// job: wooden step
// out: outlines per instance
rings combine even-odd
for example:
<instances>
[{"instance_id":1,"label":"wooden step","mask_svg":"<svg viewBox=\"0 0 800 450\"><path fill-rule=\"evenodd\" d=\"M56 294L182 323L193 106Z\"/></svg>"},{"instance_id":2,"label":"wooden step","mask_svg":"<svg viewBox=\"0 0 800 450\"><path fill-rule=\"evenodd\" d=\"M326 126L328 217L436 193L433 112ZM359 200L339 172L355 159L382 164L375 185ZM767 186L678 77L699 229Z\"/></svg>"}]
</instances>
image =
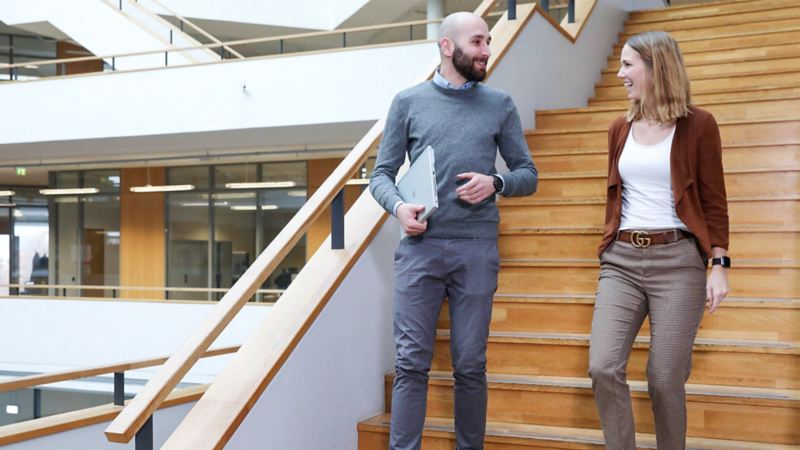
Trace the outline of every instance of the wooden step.
<instances>
[{"instance_id":1,"label":"wooden step","mask_svg":"<svg viewBox=\"0 0 800 450\"><path fill-rule=\"evenodd\" d=\"M654 30L665 31L669 33L678 31L717 28L745 24L760 23L800 17L800 7L783 5L779 7L767 8L751 11L742 11L734 13L724 13L713 15L707 15L703 17L689 17L678 20L667 18L661 20L637 21L626 21L624 28L625 33L634 34Z\"/></svg>"},{"instance_id":2,"label":"wooden step","mask_svg":"<svg viewBox=\"0 0 800 450\"><path fill-rule=\"evenodd\" d=\"M750 22L746 23L699 28L684 30L675 30L668 33L680 43L684 40L691 39L701 39L739 36L743 34L763 32L764 30L783 31L789 31L797 29L800 24L800 18L796 17L787 17L766 21ZM624 42L637 33L632 33L624 30L619 36L618 41ZM657 30L657 27L651 27L646 30Z\"/></svg>"},{"instance_id":3,"label":"wooden step","mask_svg":"<svg viewBox=\"0 0 800 450\"><path fill-rule=\"evenodd\" d=\"M533 199L502 199L498 203L501 217L499 229L503 232L513 229L535 227L602 227L604 223L605 209L605 198L585 199L561 199L537 200L534 195ZM729 220L732 226L745 226L749 225L778 227L793 223L800 217L800 195L775 198L744 198L728 197L728 206Z\"/></svg>"},{"instance_id":4,"label":"wooden step","mask_svg":"<svg viewBox=\"0 0 800 450\"><path fill-rule=\"evenodd\" d=\"M758 32L742 34L730 37L693 39L680 41L679 46L686 62L690 61L698 53L712 57L724 55L729 51L795 43L800 39L800 26L798 29L781 31L763 30ZM621 50L624 45L624 41L614 44L611 59L618 63L620 59Z\"/></svg>"},{"instance_id":5,"label":"wooden step","mask_svg":"<svg viewBox=\"0 0 800 450\"><path fill-rule=\"evenodd\" d=\"M559 449L582 450L600 450L605 448L601 430L567 427L558 427L497 422L487 422L484 450L554 450ZM388 446L388 438L390 419L390 414L381 414L358 424L358 450L385 450ZM455 437L453 420L448 418L426 418L422 445L425 450L452 450L455 446ZM696 450L797 450L796 446L727 440L706 439L689 437L687 441L687 447ZM654 434L636 433L637 449L652 449L657 447Z\"/></svg>"},{"instance_id":6,"label":"wooden step","mask_svg":"<svg viewBox=\"0 0 800 450\"><path fill-rule=\"evenodd\" d=\"M796 342L774 341L735 341L697 338L694 347L690 383L748 387L762 387L780 389L800 389L800 345ZM487 349L487 370L491 373L502 373L522 375L539 375L573 377L585 377L588 372L589 334L515 333L491 332ZM638 337L633 347L627 370L629 380L641 381L646 380L645 370L650 337ZM432 366L432 370L451 371L449 331L440 329L437 333Z\"/></svg>"},{"instance_id":7,"label":"wooden step","mask_svg":"<svg viewBox=\"0 0 800 450\"><path fill-rule=\"evenodd\" d=\"M571 294L575 293L584 294L592 294L596 292L599 269L599 261L595 259L573 260L564 259L554 260L501 260L501 268L498 278L498 293ZM797 261L788 261L738 260L734 266L728 270L731 296L742 297L791 298L800 297L800 266Z\"/></svg>"},{"instance_id":8,"label":"wooden step","mask_svg":"<svg viewBox=\"0 0 800 450\"><path fill-rule=\"evenodd\" d=\"M693 80L691 84L691 88L693 99L700 95L713 94L736 94L746 90L751 91L769 88L794 87L798 86L797 71L775 71L774 73L740 76L717 79ZM616 79L613 83L595 86L594 99L598 100L628 98L620 80Z\"/></svg>"},{"instance_id":9,"label":"wooden step","mask_svg":"<svg viewBox=\"0 0 800 450\"><path fill-rule=\"evenodd\" d=\"M721 438L769 443L792 444L800 443L800 429L794 427L800 418L800 392L791 390L691 385L687 388L687 435L691 437ZM593 395L591 380L583 377L561 377L502 374L490 373L487 378L489 390L487 410L487 420L495 422L516 423L566 427L601 429ZM453 399L454 379L447 372L435 371L430 373L426 417L453 418ZM648 433L655 433L651 404L648 395L646 382L642 381L629 381L636 430ZM394 375L386 375L385 388L389 399Z\"/></svg>"},{"instance_id":10,"label":"wooden step","mask_svg":"<svg viewBox=\"0 0 800 450\"><path fill-rule=\"evenodd\" d=\"M723 148L723 165L726 170L744 169L756 166L774 168L779 168L787 166L795 166L800 167L800 145L777 145L775 146L734 146ZM540 152L545 154L533 153L535 164L540 173L592 171L602 172L607 171L608 163L607 149L601 149L570 153Z\"/></svg>"},{"instance_id":11,"label":"wooden step","mask_svg":"<svg viewBox=\"0 0 800 450\"><path fill-rule=\"evenodd\" d=\"M759 100L747 99L740 100L732 97L725 101L709 103L696 103L697 106L713 114L717 121L800 117L800 95L793 97L787 97L781 94L775 94L783 97ZM552 128L564 130L585 128L592 126L608 126L616 119L624 115L628 107L588 107L577 109L549 110L536 112L536 129L545 129Z\"/></svg>"},{"instance_id":12,"label":"wooden step","mask_svg":"<svg viewBox=\"0 0 800 450\"><path fill-rule=\"evenodd\" d=\"M793 144L800 141L800 120L765 119L756 121L718 121L723 146L736 145L776 145ZM534 155L537 150L566 149L594 149L608 147L608 127L588 127L580 130L530 130L526 132L527 143Z\"/></svg>"},{"instance_id":13,"label":"wooden step","mask_svg":"<svg viewBox=\"0 0 800 450\"><path fill-rule=\"evenodd\" d=\"M685 19L689 19L727 14L734 14L765 10L773 8L782 8L795 4L792 0L752 0L748 1L732 2L728 1L696 3L649 10L635 11L631 12L625 24L636 24L657 21Z\"/></svg>"},{"instance_id":14,"label":"wooden step","mask_svg":"<svg viewBox=\"0 0 800 450\"><path fill-rule=\"evenodd\" d=\"M595 297L591 294L577 295L499 294L495 297L492 313L491 331L505 332L560 333L590 333L591 323ZM725 299L715 314L704 314L697 337L713 339L739 339L789 341L800 341L800 299L762 299L731 297ZM450 325L447 304L444 304L437 327L441 329L449 329ZM640 333L641 337L649 335L649 322L645 321Z\"/></svg>"},{"instance_id":15,"label":"wooden step","mask_svg":"<svg viewBox=\"0 0 800 450\"><path fill-rule=\"evenodd\" d=\"M513 229L503 229L498 240L501 258L508 259L523 259L527 258L546 259L587 259L595 257L602 235L600 227L583 228L571 227L566 228L546 227L528 227ZM735 259L800 260L800 224L793 227L762 227L758 229L748 227L741 231L737 231L735 225L730 233L730 246L729 251Z\"/></svg>"},{"instance_id":16,"label":"wooden step","mask_svg":"<svg viewBox=\"0 0 800 450\"><path fill-rule=\"evenodd\" d=\"M727 170L725 174L725 187L728 195L741 197L761 195L766 196L779 196L800 193L800 166L788 167L784 170L770 169L748 171L745 169ZM582 172L540 173L536 197L540 199L555 198L593 198L605 196L607 189L607 178L605 172L597 171L595 172Z\"/></svg>"},{"instance_id":17,"label":"wooden step","mask_svg":"<svg viewBox=\"0 0 800 450\"><path fill-rule=\"evenodd\" d=\"M692 93L692 103L698 106L718 102L722 102L733 99L745 101L752 100L759 100L773 98L782 98L795 97L800 95L800 86L790 86L788 87L778 87L760 88L721 93L696 94ZM598 99L593 98L588 100L588 107L608 108L612 107L623 108L625 111L630 106L630 101L623 91L618 98Z\"/></svg>"},{"instance_id":18,"label":"wooden step","mask_svg":"<svg viewBox=\"0 0 800 450\"><path fill-rule=\"evenodd\" d=\"M686 68L689 78L693 84L698 81L711 79L717 82L719 78L754 75L783 71L793 71L800 74L800 56L793 50L794 55L789 57L782 57L769 59L749 60L742 61L692 65ZM619 68L603 69L599 85L607 85L622 82L617 76Z\"/></svg>"}]
</instances>

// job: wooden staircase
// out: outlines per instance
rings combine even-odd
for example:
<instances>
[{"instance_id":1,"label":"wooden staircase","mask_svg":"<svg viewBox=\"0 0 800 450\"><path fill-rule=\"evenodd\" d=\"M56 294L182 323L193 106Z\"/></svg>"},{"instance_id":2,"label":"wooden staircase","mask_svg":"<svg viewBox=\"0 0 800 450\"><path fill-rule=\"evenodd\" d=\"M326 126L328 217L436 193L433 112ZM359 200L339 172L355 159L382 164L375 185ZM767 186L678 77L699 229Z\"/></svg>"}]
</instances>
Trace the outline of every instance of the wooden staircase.
<instances>
[{"instance_id":1,"label":"wooden staircase","mask_svg":"<svg viewBox=\"0 0 800 450\"><path fill-rule=\"evenodd\" d=\"M800 449L800 182L800 36L800 3L792 0L755 0L694 5L631 13L619 41L644 30L668 30L680 43L690 74L694 104L714 114L720 126L731 223L731 294L715 315L705 315L695 345L692 376L687 387L688 447L707 449ZM595 253L603 226L607 161L607 128L614 118L624 114L628 101L616 76L621 45L617 43L587 108L537 111L536 129L526 133L540 176L539 192L533 197L501 200L500 248L502 260L488 349L489 397L486 450L575 449L605 448L587 373L590 324L599 266ZM430 385L423 449L454 449L452 393L448 322L445 306L440 320ZM640 448L655 448L654 427L644 372L650 332L645 324L635 344L628 370ZM392 375L386 375L387 413L359 424L359 450L374 450L387 448Z\"/></svg>"}]
</instances>

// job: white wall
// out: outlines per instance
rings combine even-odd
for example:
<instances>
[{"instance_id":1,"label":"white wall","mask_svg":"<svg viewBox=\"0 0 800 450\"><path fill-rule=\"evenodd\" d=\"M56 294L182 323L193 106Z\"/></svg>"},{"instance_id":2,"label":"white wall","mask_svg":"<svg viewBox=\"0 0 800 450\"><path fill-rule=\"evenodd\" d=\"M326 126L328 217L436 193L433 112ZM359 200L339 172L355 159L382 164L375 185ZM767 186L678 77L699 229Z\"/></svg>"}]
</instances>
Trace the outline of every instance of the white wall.
<instances>
[{"instance_id":1,"label":"white wall","mask_svg":"<svg viewBox=\"0 0 800 450\"><path fill-rule=\"evenodd\" d=\"M74 77L23 83L0 83L0 104L14 105L15 113L0 123L0 144L106 138L125 136L169 135L217 130L242 130L317 124L374 121L383 114L395 93L420 79L423 69L437 55L435 43L419 43L387 47L230 62L160 70ZM34 116L38 126L29 126Z\"/></svg>"},{"instance_id":2,"label":"white wall","mask_svg":"<svg viewBox=\"0 0 800 450\"><path fill-rule=\"evenodd\" d=\"M0 343L0 371L51 372L171 355L202 321L216 303L201 304L187 303L65 300L0 299ZM265 305L246 305L212 347L241 344L269 311L270 307ZM224 356L201 360L183 381L202 383L210 382L231 356ZM151 368L125 374L131 378L147 378L158 368ZM68 382L57 386L80 389L90 386L80 382ZM129 393L137 392L136 385L126 388ZM95 383L90 388L102 388Z\"/></svg>"},{"instance_id":3,"label":"white wall","mask_svg":"<svg viewBox=\"0 0 800 450\"><path fill-rule=\"evenodd\" d=\"M107 441L103 432L110 422L105 422L98 424L84 427L4 446L3 450L133 450L135 446L135 439L127 444L111 443ZM193 402L156 411L153 420L153 435L154 448L160 448L172 431L188 412L195 403Z\"/></svg>"},{"instance_id":4,"label":"white wall","mask_svg":"<svg viewBox=\"0 0 800 450\"><path fill-rule=\"evenodd\" d=\"M488 84L511 93L519 110L524 128L535 128L534 110L581 107L586 106L588 98L593 95L594 85L598 81L626 17L626 12L607 1L600 1L595 7L584 28L574 44L567 39L539 14L535 14L489 79Z\"/></svg>"},{"instance_id":5,"label":"white wall","mask_svg":"<svg viewBox=\"0 0 800 450\"><path fill-rule=\"evenodd\" d=\"M394 350L392 329L393 267L393 252L399 241L399 228L395 220L390 218L375 237L287 361L236 432L226 448L247 450L264 447L264 442L268 439L270 449L297 450L319 449L332 450L349 450L357 448L357 422L384 412L384 375L393 370Z\"/></svg>"}]
</instances>

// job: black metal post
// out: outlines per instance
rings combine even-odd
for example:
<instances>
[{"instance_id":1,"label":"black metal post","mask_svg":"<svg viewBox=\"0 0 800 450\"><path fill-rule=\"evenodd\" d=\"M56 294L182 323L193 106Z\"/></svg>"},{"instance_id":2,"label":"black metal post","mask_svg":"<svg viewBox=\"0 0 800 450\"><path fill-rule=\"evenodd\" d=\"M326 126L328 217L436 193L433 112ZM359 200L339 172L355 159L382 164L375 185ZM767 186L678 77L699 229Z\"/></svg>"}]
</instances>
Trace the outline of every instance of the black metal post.
<instances>
[{"instance_id":1,"label":"black metal post","mask_svg":"<svg viewBox=\"0 0 800 450\"><path fill-rule=\"evenodd\" d=\"M282 54L284 53L284 41L285 40L281 39L279 41L279 53Z\"/></svg>"},{"instance_id":2,"label":"black metal post","mask_svg":"<svg viewBox=\"0 0 800 450\"><path fill-rule=\"evenodd\" d=\"M171 28L169 31L169 40L170 44L173 44L173 31Z\"/></svg>"},{"instance_id":3,"label":"black metal post","mask_svg":"<svg viewBox=\"0 0 800 450\"><path fill-rule=\"evenodd\" d=\"M125 398L125 377L124 372L114 372L114 404L116 405L123 406Z\"/></svg>"},{"instance_id":4,"label":"black metal post","mask_svg":"<svg viewBox=\"0 0 800 450\"><path fill-rule=\"evenodd\" d=\"M516 12L516 0L508 0L508 19L511 20L516 20L517 16Z\"/></svg>"},{"instance_id":5,"label":"black metal post","mask_svg":"<svg viewBox=\"0 0 800 450\"><path fill-rule=\"evenodd\" d=\"M37 419L42 417L41 410L41 389L35 388L33 390L33 419Z\"/></svg>"},{"instance_id":6,"label":"black metal post","mask_svg":"<svg viewBox=\"0 0 800 450\"><path fill-rule=\"evenodd\" d=\"M540 4L543 9L549 14L550 13L549 4L549 0L540 0Z\"/></svg>"},{"instance_id":7,"label":"black metal post","mask_svg":"<svg viewBox=\"0 0 800 450\"><path fill-rule=\"evenodd\" d=\"M343 39L342 41L343 45L343 48L346 48L347 46L347 33L345 32L344 31L342 35Z\"/></svg>"},{"instance_id":8,"label":"black metal post","mask_svg":"<svg viewBox=\"0 0 800 450\"><path fill-rule=\"evenodd\" d=\"M168 67L168 51L165 51L165 67Z\"/></svg>"},{"instance_id":9,"label":"black metal post","mask_svg":"<svg viewBox=\"0 0 800 450\"><path fill-rule=\"evenodd\" d=\"M334 199L331 206L331 249L344 249L344 189L341 189Z\"/></svg>"},{"instance_id":10,"label":"black metal post","mask_svg":"<svg viewBox=\"0 0 800 450\"><path fill-rule=\"evenodd\" d=\"M413 25L409 25L409 41L413 41Z\"/></svg>"},{"instance_id":11,"label":"black metal post","mask_svg":"<svg viewBox=\"0 0 800 450\"><path fill-rule=\"evenodd\" d=\"M568 3L568 10L567 8L568 14L568 23L574 23L575 21L575 1L573 0L569 0Z\"/></svg>"},{"instance_id":12,"label":"black metal post","mask_svg":"<svg viewBox=\"0 0 800 450\"><path fill-rule=\"evenodd\" d=\"M112 57L112 66L111 64L112 71L115 71L116 70L115 65L115 57Z\"/></svg>"},{"instance_id":13,"label":"black metal post","mask_svg":"<svg viewBox=\"0 0 800 450\"><path fill-rule=\"evenodd\" d=\"M153 450L153 416L151 415L142 427L136 434L135 441L135 450Z\"/></svg>"}]
</instances>

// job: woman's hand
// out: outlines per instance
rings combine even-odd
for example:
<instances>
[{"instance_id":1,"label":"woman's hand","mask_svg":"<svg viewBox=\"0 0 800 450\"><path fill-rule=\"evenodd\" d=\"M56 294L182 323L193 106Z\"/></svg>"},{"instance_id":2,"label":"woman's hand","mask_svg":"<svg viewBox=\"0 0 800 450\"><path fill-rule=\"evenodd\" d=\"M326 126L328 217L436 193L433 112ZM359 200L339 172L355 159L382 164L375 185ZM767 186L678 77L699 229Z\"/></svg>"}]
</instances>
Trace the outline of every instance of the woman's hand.
<instances>
[{"instance_id":1,"label":"woman's hand","mask_svg":"<svg viewBox=\"0 0 800 450\"><path fill-rule=\"evenodd\" d=\"M711 272L707 280L706 289L706 305L711 315L715 312L721 301L725 298L729 291L729 286L726 269L719 265L712 266Z\"/></svg>"}]
</instances>

